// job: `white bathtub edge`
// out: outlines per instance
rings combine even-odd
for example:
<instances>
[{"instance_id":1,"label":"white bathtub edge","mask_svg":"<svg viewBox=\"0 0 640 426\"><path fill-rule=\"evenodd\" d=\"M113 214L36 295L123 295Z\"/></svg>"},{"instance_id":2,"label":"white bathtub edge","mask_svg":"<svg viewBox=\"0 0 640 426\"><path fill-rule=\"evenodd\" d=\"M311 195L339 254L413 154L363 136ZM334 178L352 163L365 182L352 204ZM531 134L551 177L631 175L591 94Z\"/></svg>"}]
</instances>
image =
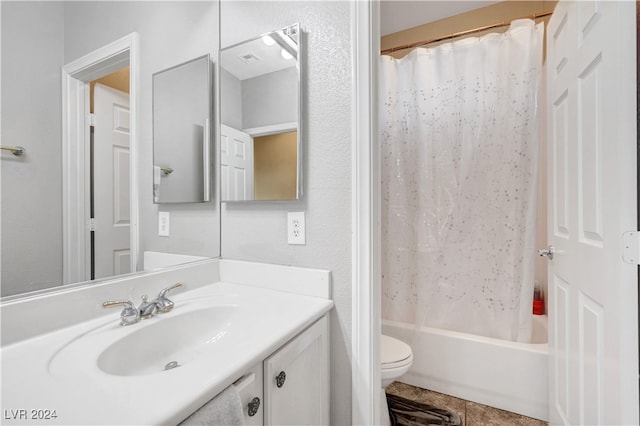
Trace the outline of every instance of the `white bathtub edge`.
<instances>
[{"instance_id":1,"label":"white bathtub edge","mask_svg":"<svg viewBox=\"0 0 640 426\"><path fill-rule=\"evenodd\" d=\"M414 362L408 373L399 379L399 381L459 398L487 405L541 420L548 421L548 343L530 344L505 341L426 327L421 329L419 339L412 325L385 320L382 325L383 333L404 341L411 346L414 354Z\"/></svg>"}]
</instances>

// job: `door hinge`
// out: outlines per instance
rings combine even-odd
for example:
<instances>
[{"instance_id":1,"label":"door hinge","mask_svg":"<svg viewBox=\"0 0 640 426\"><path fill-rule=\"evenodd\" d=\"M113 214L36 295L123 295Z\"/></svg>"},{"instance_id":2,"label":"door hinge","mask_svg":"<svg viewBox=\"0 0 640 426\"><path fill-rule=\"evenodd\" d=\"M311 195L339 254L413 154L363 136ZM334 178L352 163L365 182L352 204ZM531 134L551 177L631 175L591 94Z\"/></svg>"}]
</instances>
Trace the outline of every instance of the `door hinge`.
<instances>
[{"instance_id":1,"label":"door hinge","mask_svg":"<svg viewBox=\"0 0 640 426\"><path fill-rule=\"evenodd\" d=\"M89 231L91 232L95 232L96 228L95 223L95 218L89 218Z\"/></svg>"},{"instance_id":2,"label":"door hinge","mask_svg":"<svg viewBox=\"0 0 640 426\"><path fill-rule=\"evenodd\" d=\"M89 126L95 126L96 124L96 116L94 113L90 113L89 115L88 113L88 120Z\"/></svg>"},{"instance_id":3,"label":"door hinge","mask_svg":"<svg viewBox=\"0 0 640 426\"><path fill-rule=\"evenodd\" d=\"M624 262L629 264L640 265L640 231L630 231L623 233L622 238L622 247L623 251L622 256Z\"/></svg>"}]
</instances>

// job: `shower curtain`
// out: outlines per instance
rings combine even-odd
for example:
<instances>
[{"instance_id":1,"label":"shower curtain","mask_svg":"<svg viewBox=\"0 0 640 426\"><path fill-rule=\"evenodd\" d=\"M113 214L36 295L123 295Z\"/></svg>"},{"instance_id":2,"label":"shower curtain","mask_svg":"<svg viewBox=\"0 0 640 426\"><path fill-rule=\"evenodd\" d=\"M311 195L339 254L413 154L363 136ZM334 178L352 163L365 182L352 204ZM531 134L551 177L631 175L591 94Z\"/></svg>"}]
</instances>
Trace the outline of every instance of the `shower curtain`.
<instances>
[{"instance_id":1,"label":"shower curtain","mask_svg":"<svg viewBox=\"0 0 640 426\"><path fill-rule=\"evenodd\" d=\"M506 33L466 39L428 49L418 48L400 60L382 55L380 73L380 136L382 164L382 315L386 319L516 341L529 341L531 334L539 125L538 102L542 63L543 26L530 20L516 20Z\"/></svg>"}]
</instances>

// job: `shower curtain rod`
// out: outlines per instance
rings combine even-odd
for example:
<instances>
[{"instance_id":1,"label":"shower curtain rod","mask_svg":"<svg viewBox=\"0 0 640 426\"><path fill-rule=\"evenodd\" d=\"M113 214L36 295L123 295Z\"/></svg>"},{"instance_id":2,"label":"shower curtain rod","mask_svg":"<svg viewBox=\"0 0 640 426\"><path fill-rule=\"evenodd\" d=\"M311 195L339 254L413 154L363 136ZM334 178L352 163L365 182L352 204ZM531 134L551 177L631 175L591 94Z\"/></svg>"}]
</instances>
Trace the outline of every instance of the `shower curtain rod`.
<instances>
[{"instance_id":1,"label":"shower curtain rod","mask_svg":"<svg viewBox=\"0 0 640 426\"><path fill-rule=\"evenodd\" d=\"M536 19L551 15L554 11L545 11L543 12L537 13L519 18L494 24L454 33L444 36L422 41L385 49L380 52L382 55L389 54L394 52L413 48L426 45L444 40L451 39L478 32L510 25L513 20L522 19Z\"/></svg>"}]
</instances>

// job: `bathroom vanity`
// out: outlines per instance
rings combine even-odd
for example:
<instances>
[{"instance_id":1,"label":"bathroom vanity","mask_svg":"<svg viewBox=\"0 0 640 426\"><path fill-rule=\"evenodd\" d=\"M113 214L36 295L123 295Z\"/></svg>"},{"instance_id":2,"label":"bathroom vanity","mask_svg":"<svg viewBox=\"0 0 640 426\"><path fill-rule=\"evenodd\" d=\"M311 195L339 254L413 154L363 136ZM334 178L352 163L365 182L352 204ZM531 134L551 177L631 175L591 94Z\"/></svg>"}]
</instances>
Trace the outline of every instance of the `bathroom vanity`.
<instances>
[{"instance_id":1,"label":"bathroom vanity","mask_svg":"<svg viewBox=\"0 0 640 426\"><path fill-rule=\"evenodd\" d=\"M242 402L245 425L321 424L329 424L329 405L328 320L326 315L279 349L266 359L252 368L239 380L234 384L237 388Z\"/></svg>"},{"instance_id":2,"label":"bathroom vanity","mask_svg":"<svg viewBox=\"0 0 640 426\"><path fill-rule=\"evenodd\" d=\"M329 423L329 393L328 312L334 307L330 297L330 273L326 271L217 259L213 259L118 279L87 287L77 287L52 294L20 298L2 303L2 424L179 424L229 386L235 386L240 396L246 424ZM184 286L169 295L176 305L172 310L122 327L118 311L102 309L102 302L117 299L131 299L137 306L143 293L152 295L179 280Z\"/></svg>"}]
</instances>

